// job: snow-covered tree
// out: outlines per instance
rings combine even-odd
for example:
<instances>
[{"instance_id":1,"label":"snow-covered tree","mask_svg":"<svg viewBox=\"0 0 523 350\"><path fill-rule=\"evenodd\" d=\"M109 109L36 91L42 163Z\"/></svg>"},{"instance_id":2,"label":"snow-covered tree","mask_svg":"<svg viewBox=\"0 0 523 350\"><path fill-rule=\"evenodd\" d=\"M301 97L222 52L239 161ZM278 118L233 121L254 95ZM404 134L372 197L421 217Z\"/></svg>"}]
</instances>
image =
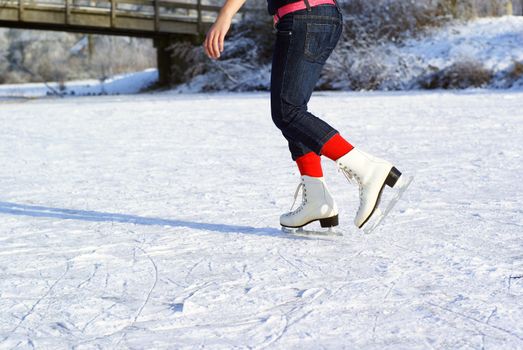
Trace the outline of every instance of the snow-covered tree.
<instances>
[{"instance_id":1,"label":"snow-covered tree","mask_svg":"<svg viewBox=\"0 0 523 350\"><path fill-rule=\"evenodd\" d=\"M55 32L13 29L0 29L0 83L13 83L45 81L58 81L89 78L104 79L111 75L145 69L156 66L156 52L152 45L152 41L147 39L93 35L90 40L86 35L61 32Z\"/></svg>"}]
</instances>

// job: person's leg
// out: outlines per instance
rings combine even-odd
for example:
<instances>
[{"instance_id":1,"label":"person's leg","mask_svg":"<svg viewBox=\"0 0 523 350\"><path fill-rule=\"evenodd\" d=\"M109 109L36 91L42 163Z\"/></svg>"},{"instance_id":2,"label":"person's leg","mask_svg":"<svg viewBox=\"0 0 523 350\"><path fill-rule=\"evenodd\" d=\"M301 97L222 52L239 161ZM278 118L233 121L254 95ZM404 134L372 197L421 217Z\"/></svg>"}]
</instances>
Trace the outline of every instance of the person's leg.
<instances>
[{"instance_id":1,"label":"person's leg","mask_svg":"<svg viewBox=\"0 0 523 350\"><path fill-rule=\"evenodd\" d=\"M303 10L283 17L277 26L276 42L274 51L271 80L271 109L273 121L288 141L293 160L310 152L320 154L326 143L339 133L327 123L308 112L307 105L326 60L331 53L340 37L342 29L342 21L341 14L335 6L320 6L312 8L310 12Z\"/></svg>"},{"instance_id":2,"label":"person's leg","mask_svg":"<svg viewBox=\"0 0 523 350\"><path fill-rule=\"evenodd\" d=\"M280 223L285 227L301 227L312 221L319 220L321 225L325 227L337 226L338 222L338 210L335 202L329 192L323 177L321 165L320 152L324 143L338 133L331 126L307 111L307 105L324 63L304 60L304 48L298 48L304 45L304 36L306 32L305 22L296 24L295 16L283 16L279 23L273 59L271 82L271 109L273 121L288 141L292 157L297 164L301 174L302 198L302 205L294 211L283 214L280 218ZM319 11L314 8L316 15L312 20L322 15L322 11L331 14L331 19L326 14L322 23L330 30L331 44L336 41L341 31L341 22L339 14L332 9Z\"/></svg>"},{"instance_id":3,"label":"person's leg","mask_svg":"<svg viewBox=\"0 0 523 350\"><path fill-rule=\"evenodd\" d=\"M321 165L321 157L313 152L310 152L306 154L297 158L296 163L302 176L307 176L314 177L318 178L323 177L323 171Z\"/></svg>"},{"instance_id":4,"label":"person's leg","mask_svg":"<svg viewBox=\"0 0 523 350\"><path fill-rule=\"evenodd\" d=\"M307 105L325 62L331 53L340 37L342 28L341 14L335 6L316 6L309 11L303 10L283 17L279 24L273 60L273 69L271 79L271 109L273 121L289 142L293 159L297 160L309 153L322 154L335 161L347 177L354 179L360 184L360 207L355 219L355 225L361 228L374 213L385 185L394 187L401 173L388 162L355 149L330 125L308 112ZM302 175L302 183L304 190L302 206L295 211L283 215L280 219L281 225L291 227L301 227L312 221L319 220L327 226L336 226L338 221L337 208L325 185L322 177L318 178Z\"/></svg>"},{"instance_id":5,"label":"person's leg","mask_svg":"<svg viewBox=\"0 0 523 350\"><path fill-rule=\"evenodd\" d=\"M296 139L294 135L280 126L283 126L280 99L285 69L288 55L290 50L292 31L292 18L288 15L281 19L277 26L277 31L275 35L275 42L272 61L271 80L271 110L272 118L275 124L280 130L285 138L287 139L292 158L295 162L299 157L311 152L312 150Z\"/></svg>"},{"instance_id":6,"label":"person's leg","mask_svg":"<svg viewBox=\"0 0 523 350\"><path fill-rule=\"evenodd\" d=\"M321 150L321 154L334 161L336 161L348 153L353 150L354 147L348 142L339 134L336 134L326 142L323 146Z\"/></svg>"}]
</instances>

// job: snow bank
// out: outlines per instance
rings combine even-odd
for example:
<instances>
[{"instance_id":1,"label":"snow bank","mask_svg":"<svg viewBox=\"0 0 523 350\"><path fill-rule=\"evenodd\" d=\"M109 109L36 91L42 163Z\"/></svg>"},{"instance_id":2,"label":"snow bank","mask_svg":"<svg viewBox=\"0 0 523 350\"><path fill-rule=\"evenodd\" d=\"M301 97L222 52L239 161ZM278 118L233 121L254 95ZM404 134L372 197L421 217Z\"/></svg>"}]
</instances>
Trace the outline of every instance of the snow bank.
<instances>
[{"instance_id":1,"label":"snow bank","mask_svg":"<svg viewBox=\"0 0 523 350\"><path fill-rule=\"evenodd\" d=\"M506 81L514 69L516 64L523 64L523 17L507 16L499 18L484 18L440 28L431 33L418 39L412 39L399 46L393 45L384 48L385 65L390 76L383 84L384 87L397 87L402 89L419 88L419 81L429 75L442 71L460 62L479 65L493 74L493 79L488 85L494 87L523 87L523 71L519 76L515 75L511 81Z\"/></svg>"},{"instance_id":2,"label":"snow bank","mask_svg":"<svg viewBox=\"0 0 523 350\"><path fill-rule=\"evenodd\" d=\"M441 28L433 33L419 40L413 40L407 41L401 51L406 55L411 55L417 57L426 65L434 66L441 69L458 60L472 59L483 63L485 67L497 72L509 69L515 61L523 62L523 17L507 16L499 18L482 18L469 22Z\"/></svg>"},{"instance_id":3,"label":"snow bank","mask_svg":"<svg viewBox=\"0 0 523 350\"><path fill-rule=\"evenodd\" d=\"M40 97L48 95L94 95L117 94L132 94L137 93L155 83L158 79L158 74L157 69L148 69L140 72L117 75L104 81L96 80L83 80L66 82L62 88L58 82L51 82L47 84L43 83L13 84L0 85L0 99L5 99L15 97Z\"/></svg>"},{"instance_id":4,"label":"snow bank","mask_svg":"<svg viewBox=\"0 0 523 350\"><path fill-rule=\"evenodd\" d=\"M514 88L523 87L523 17L506 16L495 18L483 18L465 22L454 22L446 26L428 29L426 33L418 33L417 37L398 43L388 41L357 48L339 46L329 60L318 86L325 88L339 90L403 90L422 89L430 87L448 87L452 88L476 86L499 88ZM247 69L230 64L226 60L218 64L220 68L210 73L198 76L189 82L175 88L173 92L199 92L209 88L235 91L240 90L269 89L270 73L270 65L263 65ZM230 47L234 48L236 44L232 42Z\"/></svg>"}]
</instances>

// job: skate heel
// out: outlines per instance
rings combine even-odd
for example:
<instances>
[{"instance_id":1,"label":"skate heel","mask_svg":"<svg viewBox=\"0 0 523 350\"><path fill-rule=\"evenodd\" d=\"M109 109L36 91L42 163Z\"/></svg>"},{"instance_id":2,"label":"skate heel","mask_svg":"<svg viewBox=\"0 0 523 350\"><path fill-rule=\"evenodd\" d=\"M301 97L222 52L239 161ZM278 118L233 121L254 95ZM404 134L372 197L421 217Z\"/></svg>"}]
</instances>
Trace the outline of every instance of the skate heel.
<instances>
[{"instance_id":1,"label":"skate heel","mask_svg":"<svg viewBox=\"0 0 523 350\"><path fill-rule=\"evenodd\" d=\"M397 169L394 167L392 167L385 181L385 184L390 187L393 188L396 184L401 175L401 172Z\"/></svg>"},{"instance_id":2,"label":"skate heel","mask_svg":"<svg viewBox=\"0 0 523 350\"><path fill-rule=\"evenodd\" d=\"M322 228L327 228L331 227L338 226L339 222L338 215L336 215L334 216L329 218L321 219L319 220Z\"/></svg>"}]
</instances>

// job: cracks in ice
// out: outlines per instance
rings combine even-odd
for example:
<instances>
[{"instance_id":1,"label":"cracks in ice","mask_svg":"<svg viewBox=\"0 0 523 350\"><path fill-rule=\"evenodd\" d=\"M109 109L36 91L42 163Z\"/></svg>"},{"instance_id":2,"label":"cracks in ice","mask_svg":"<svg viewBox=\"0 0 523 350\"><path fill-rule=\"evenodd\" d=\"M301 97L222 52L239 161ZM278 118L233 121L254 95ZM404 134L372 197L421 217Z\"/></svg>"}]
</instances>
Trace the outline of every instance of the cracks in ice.
<instances>
[{"instance_id":1,"label":"cracks in ice","mask_svg":"<svg viewBox=\"0 0 523 350\"><path fill-rule=\"evenodd\" d=\"M489 325L489 323L491 319L497 312L497 307L494 307L494 308L491 312L489 316L488 316L485 324ZM480 349L484 350L485 348L485 339L486 335L482 332L480 330L480 332L482 335L482 348Z\"/></svg>"},{"instance_id":2,"label":"cracks in ice","mask_svg":"<svg viewBox=\"0 0 523 350\"><path fill-rule=\"evenodd\" d=\"M142 304L129 324L114 332L82 341L76 344L73 348L76 348L81 345L108 338L120 333L122 333L116 344L115 349L120 344L127 334L127 330L128 330L134 326L141 315L145 307L148 303L151 297L152 293L156 286L158 282L159 278L158 268L155 262L147 252L143 248L139 247L135 247L135 251L137 249L141 251L148 259L153 267L154 271L154 280L151 286L148 291L146 296ZM115 306L115 305L121 303L118 301L113 303L110 307L104 310L99 314L93 318L83 327L82 332L86 329L88 325L95 321L95 320ZM107 273L106 278L106 284L105 288L107 288L107 284L109 276ZM95 345L99 348L101 346ZM135 252L133 250L133 255Z\"/></svg>"},{"instance_id":3,"label":"cracks in ice","mask_svg":"<svg viewBox=\"0 0 523 350\"><path fill-rule=\"evenodd\" d=\"M184 279L186 283L189 283L188 280L195 268L201 264L201 263L205 261L206 260L202 258L197 262L192 265L189 269L189 270L186 275Z\"/></svg>"},{"instance_id":4,"label":"cracks in ice","mask_svg":"<svg viewBox=\"0 0 523 350\"><path fill-rule=\"evenodd\" d=\"M263 349L269 347L269 346L274 344L280 339L281 339L288 329L290 325L288 315L288 313L284 313L286 314L280 315L284 318L283 326L280 332L274 337L270 337L270 336L266 338L267 343L263 343L258 347L255 348L259 349ZM271 316L264 322L268 322L271 318L273 316Z\"/></svg>"},{"instance_id":5,"label":"cracks in ice","mask_svg":"<svg viewBox=\"0 0 523 350\"><path fill-rule=\"evenodd\" d=\"M55 280L53 284L49 286L45 293L40 297L37 300L31 307L28 312L21 317L18 323L0 342L4 342L9 339L11 335L13 335L21 326L28 317L33 314L38 305L48 296L52 293L53 290L56 286L66 275L69 271L72 264L72 261L67 261L65 271Z\"/></svg>"},{"instance_id":6,"label":"cracks in ice","mask_svg":"<svg viewBox=\"0 0 523 350\"><path fill-rule=\"evenodd\" d=\"M197 293L206 288L209 286L214 285L217 283L211 281L209 282L204 282L203 284L193 287L188 287L190 288L184 290L185 296L181 297L178 297L173 300L173 302L167 304L169 309L174 312L183 312L184 305L188 299L189 299Z\"/></svg>"},{"instance_id":7,"label":"cracks in ice","mask_svg":"<svg viewBox=\"0 0 523 350\"><path fill-rule=\"evenodd\" d=\"M162 278L161 281L166 283L168 283L166 284L171 283L179 287L185 288L184 287L186 286L172 279L167 277L168 278Z\"/></svg>"},{"instance_id":8,"label":"cracks in ice","mask_svg":"<svg viewBox=\"0 0 523 350\"><path fill-rule=\"evenodd\" d=\"M375 317L372 330L372 337L374 341L375 339L376 327L378 322L379 314L380 316L380 311L377 311ZM385 301L386 301L392 290L395 286L395 281L393 281L388 289L388 290L382 299L382 300L381 304L383 305Z\"/></svg>"},{"instance_id":9,"label":"cracks in ice","mask_svg":"<svg viewBox=\"0 0 523 350\"><path fill-rule=\"evenodd\" d=\"M286 262L288 264L300 272L304 277L309 278L309 275L300 268L300 267L293 263L281 254L280 250L278 248L277 252L280 258Z\"/></svg>"},{"instance_id":10,"label":"cracks in ice","mask_svg":"<svg viewBox=\"0 0 523 350\"><path fill-rule=\"evenodd\" d=\"M118 304L119 304L118 302L114 302L112 305L107 308L105 308L99 313L86 322L86 324L79 330L83 333L84 333L88 326L91 324L101 316L105 314Z\"/></svg>"},{"instance_id":11,"label":"cracks in ice","mask_svg":"<svg viewBox=\"0 0 523 350\"><path fill-rule=\"evenodd\" d=\"M315 311L312 304L322 297L328 299L333 295L329 291L323 288L310 288L312 289L301 290L297 296L301 299L286 302L278 305L270 309L265 311L266 312L286 305L290 305L290 310L281 313L281 310L277 310L280 314L280 316L283 320L281 329L278 334L266 337L266 341L255 348L263 349L275 344L277 342L286 334L291 327L307 317ZM263 321L266 322L275 316L271 315Z\"/></svg>"},{"instance_id":12,"label":"cracks in ice","mask_svg":"<svg viewBox=\"0 0 523 350\"><path fill-rule=\"evenodd\" d=\"M91 274L87 279L79 283L76 287L78 289L82 288L85 285L91 281L95 276L98 271L98 270L101 265L100 263L96 263L95 262L93 271Z\"/></svg>"},{"instance_id":13,"label":"cracks in ice","mask_svg":"<svg viewBox=\"0 0 523 350\"><path fill-rule=\"evenodd\" d=\"M523 336L521 336L517 334L512 331L498 326L492 325L485 321L480 320L474 317L455 311L443 306L430 302L427 303L432 306L448 312L465 319L467 319L481 325L483 325L493 329L495 329L518 339L523 342ZM489 322L490 320L490 316L488 320Z\"/></svg>"},{"instance_id":14,"label":"cracks in ice","mask_svg":"<svg viewBox=\"0 0 523 350\"><path fill-rule=\"evenodd\" d=\"M135 248L139 250L147 257L151 263L154 269L154 281L148 292L146 297L144 301L134 317L131 323L127 326L122 329L123 333L122 335L116 344L116 348L120 344L127 334L126 330L133 327L136 322L140 316L143 310L149 301L153 291L157 284L158 280L158 270L157 266L155 262L151 257L144 249L140 247Z\"/></svg>"}]
</instances>

